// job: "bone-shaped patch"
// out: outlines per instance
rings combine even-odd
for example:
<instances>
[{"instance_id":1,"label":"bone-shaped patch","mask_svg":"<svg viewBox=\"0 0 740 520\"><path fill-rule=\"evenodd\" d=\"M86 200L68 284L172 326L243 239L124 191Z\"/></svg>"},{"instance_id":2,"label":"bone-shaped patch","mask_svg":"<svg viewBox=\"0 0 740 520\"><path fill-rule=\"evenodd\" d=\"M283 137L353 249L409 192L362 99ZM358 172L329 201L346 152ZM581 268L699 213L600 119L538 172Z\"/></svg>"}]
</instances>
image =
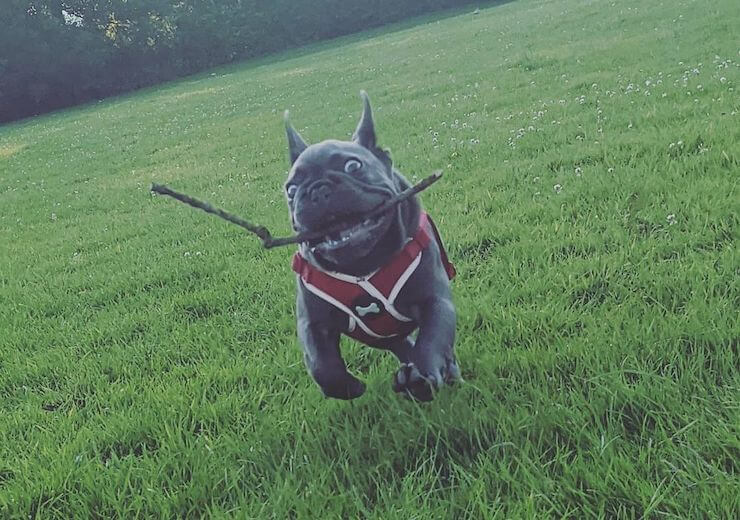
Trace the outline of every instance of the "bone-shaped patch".
<instances>
[{"instance_id":1,"label":"bone-shaped patch","mask_svg":"<svg viewBox=\"0 0 740 520\"><path fill-rule=\"evenodd\" d=\"M355 307L357 313L361 318L371 313L376 314L380 313L380 309L377 303L373 301L373 303L365 307L359 306L359 305Z\"/></svg>"}]
</instances>

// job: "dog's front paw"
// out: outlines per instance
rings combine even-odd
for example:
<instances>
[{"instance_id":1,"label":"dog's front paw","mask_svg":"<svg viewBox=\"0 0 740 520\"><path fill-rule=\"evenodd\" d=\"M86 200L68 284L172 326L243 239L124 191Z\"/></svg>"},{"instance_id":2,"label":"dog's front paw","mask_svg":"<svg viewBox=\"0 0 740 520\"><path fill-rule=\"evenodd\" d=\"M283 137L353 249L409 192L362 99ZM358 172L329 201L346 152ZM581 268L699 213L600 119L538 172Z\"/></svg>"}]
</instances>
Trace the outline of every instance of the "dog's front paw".
<instances>
[{"instance_id":1,"label":"dog's front paw","mask_svg":"<svg viewBox=\"0 0 740 520\"><path fill-rule=\"evenodd\" d=\"M421 401L432 401L434 392L440 385L434 378L423 375L413 363L403 363L394 376L393 385L394 392L402 393L406 396Z\"/></svg>"},{"instance_id":2,"label":"dog's front paw","mask_svg":"<svg viewBox=\"0 0 740 520\"><path fill-rule=\"evenodd\" d=\"M319 385L325 397L347 400L355 399L364 394L366 387L364 383L350 374L346 374L346 377L339 379L335 379L331 381L323 382Z\"/></svg>"},{"instance_id":3,"label":"dog's front paw","mask_svg":"<svg viewBox=\"0 0 740 520\"><path fill-rule=\"evenodd\" d=\"M434 393L446 383L451 383L461 380L460 370L457 364L454 360L449 360L444 367L438 370L434 370L427 374L423 374L414 363L403 363L396 373L393 380L393 388L395 392L402 393L406 396L421 401L431 401L434 397Z\"/></svg>"}]
</instances>

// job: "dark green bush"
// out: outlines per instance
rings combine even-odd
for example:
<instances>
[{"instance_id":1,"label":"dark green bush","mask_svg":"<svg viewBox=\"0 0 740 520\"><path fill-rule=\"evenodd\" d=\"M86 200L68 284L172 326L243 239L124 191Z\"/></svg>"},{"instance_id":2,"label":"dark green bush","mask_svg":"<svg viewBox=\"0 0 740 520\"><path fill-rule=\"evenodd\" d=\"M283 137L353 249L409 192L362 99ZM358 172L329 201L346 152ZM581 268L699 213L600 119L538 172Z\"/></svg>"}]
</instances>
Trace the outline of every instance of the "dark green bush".
<instances>
[{"instance_id":1,"label":"dark green bush","mask_svg":"<svg viewBox=\"0 0 740 520\"><path fill-rule=\"evenodd\" d=\"M473 0L150 0L81 0L59 1L4 0L0 16L0 112L0 123L131 90L234 61L267 54L321 40L351 33L432 11L473 3Z\"/></svg>"}]
</instances>

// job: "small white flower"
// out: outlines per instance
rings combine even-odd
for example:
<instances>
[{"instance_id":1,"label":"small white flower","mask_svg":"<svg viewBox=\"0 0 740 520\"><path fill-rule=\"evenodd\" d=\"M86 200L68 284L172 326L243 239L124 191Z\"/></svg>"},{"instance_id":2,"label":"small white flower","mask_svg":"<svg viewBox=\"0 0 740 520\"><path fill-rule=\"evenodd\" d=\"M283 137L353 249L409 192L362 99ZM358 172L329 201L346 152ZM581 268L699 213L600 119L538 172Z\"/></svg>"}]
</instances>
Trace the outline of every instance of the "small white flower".
<instances>
[{"instance_id":1,"label":"small white flower","mask_svg":"<svg viewBox=\"0 0 740 520\"><path fill-rule=\"evenodd\" d=\"M669 214L666 218L667 221L669 225L673 225L676 224L676 218L675 214Z\"/></svg>"},{"instance_id":2,"label":"small white flower","mask_svg":"<svg viewBox=\"0 0 740 520\"><path fill-rule=\"evenodd\" d=\"M52 221L56 221L57 219L57 217L56 213L51 213L51 217L50 217Z\"/></svg>"},{"instance_id":3,"label":"small white flower","mask_svg":"<svg viewBox=\"0 0 740 520\"><path fill-rule=\"evenodd\" d=\"M575 170L576 177L577 176L581 176L582 172L582 169L580 167L576 167Z\"/></svg>"},{"instance_id":4,"label":"small white flower","mask_svg":"<svg viewBox=\"0 0 740 520\"><path fill-rule=\"evenodd\" d=\"M611 168L608 168L607 172L609 173L613 173L614 172L614 168L613 167L609 167Z\"/></svg>"},{"instance_id":5,"label":"small white flower","mask_svg":"<svg viewBox=\"0 0 740 520\"><path fill-rule=\"evenodd\" d=\"M553 186L553 190L556 192L554 193L560 193L562 190L562 185L558 184L556 184Z\"/></svg>"}]
</instances>

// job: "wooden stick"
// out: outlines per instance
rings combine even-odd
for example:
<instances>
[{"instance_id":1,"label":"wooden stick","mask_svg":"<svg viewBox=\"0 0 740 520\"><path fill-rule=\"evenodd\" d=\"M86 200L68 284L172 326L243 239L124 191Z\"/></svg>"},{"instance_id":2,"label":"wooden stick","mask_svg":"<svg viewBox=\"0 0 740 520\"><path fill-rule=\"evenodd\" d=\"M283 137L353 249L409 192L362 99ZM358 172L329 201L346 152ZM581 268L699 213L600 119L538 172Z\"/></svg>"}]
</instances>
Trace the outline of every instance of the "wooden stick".
<instances>
[{"instance_id":1,"label":"wooden stick","mask_svg":"<svg viewBox=\"0 0 740 520\"><path fill-rule=\"evenodd\" d=\"M243 228L255 234L264 242L268 242L272 240L272 236L267 228L252 223L235 215L229 213L208 203L171 189L165 185L153 183L151 187L151 191L172 197L179 201L204 211L218 216Z\"/></svg>"},{"instance_id":2,"label":"wooden stick","mask_svg":"<svg viewBox=\"0 0 740 520\"><path fill-rule=\"evenodd\" d=\"M320 231L305 232L290 237L274 238L266 227L254 224L242 218L227 212L208 203L171 189L164 185L153 183L150 191L172 197L179 201L217 216L235 224L258 236L261 240L263 245L266 249L304 242L314 239L321 238L329 234L350 228L366 219L379 215L389 210L401 202L427 188L442 177L442 171L435 171L434 173L417 184L392 197L361 217L350 222L339 223Z\"/></svg>"}]
</instances>

